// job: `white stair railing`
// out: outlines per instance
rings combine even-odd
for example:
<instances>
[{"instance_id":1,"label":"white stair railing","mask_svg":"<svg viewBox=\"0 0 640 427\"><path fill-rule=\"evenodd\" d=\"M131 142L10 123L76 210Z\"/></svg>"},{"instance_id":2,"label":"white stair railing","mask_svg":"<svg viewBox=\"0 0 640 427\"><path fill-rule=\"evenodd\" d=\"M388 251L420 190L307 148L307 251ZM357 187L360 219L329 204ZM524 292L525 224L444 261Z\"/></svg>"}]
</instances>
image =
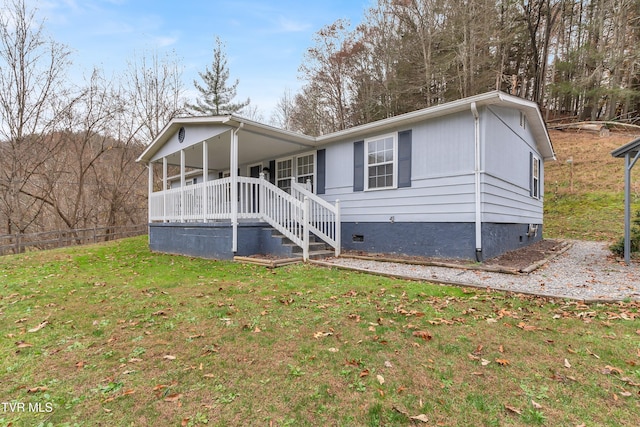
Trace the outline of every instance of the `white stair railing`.
<instances>
[{"instance_id":1,"label":"white stair railing","mask_svg":"<svg viewBox=\"0 0 640 427\"><path fill-rule=\"evenodd\" d=\"M339 256L341 249L340 243L341 239L340 230L340 201L336 200L335 206L314 194L310 190L311 186L309 181L306 185L301 185L292 178L291 189L292 195L298 200L303 200L307 198L309 202L308 219L309 227L310 231L325 242L333 247L335 251L335 256Z\"/></svg>"},{"instance_id":2,"label":"white stair railing","mask_svg":"<svg viewBox=\"0 0 640 427\"><path fill-rule=\"evenodd\" d=\"M305 233L307 221L305 211L305 202L297 199L264 179L264 174L261 174L259 184L260 192L259 202L260 217L281 233L288 238L295 244L303 248L303 259L308 260L308 232Z\"/></svg>"}]
</instances>

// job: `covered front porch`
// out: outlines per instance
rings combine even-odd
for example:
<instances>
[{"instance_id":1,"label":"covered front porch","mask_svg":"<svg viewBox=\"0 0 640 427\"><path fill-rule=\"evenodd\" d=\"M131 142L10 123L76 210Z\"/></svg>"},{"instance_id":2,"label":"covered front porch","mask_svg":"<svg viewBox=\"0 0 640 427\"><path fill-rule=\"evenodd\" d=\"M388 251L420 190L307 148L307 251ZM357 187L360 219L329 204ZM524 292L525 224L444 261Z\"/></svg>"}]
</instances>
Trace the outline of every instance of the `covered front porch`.
<instances>
[{"instance_id":1,"label":"covered front porch","mask_svg":"<svg viewBox=\"0 0 640 427\"><path fill-rule=\"evenodd\" d=\"M201 117L195 123L192 118L174 119L162 135L168 135L153 153L154 142L140 158L149 161L149 209L150 239L163 235L160 239L185 240L178 245L212 245L211 257L219 257L219 253L247 255L247 251L258 250L268 253L276 248L253 240L266 241L261 232L254 232L267 226L276 230L301 249L303 259L308 260L310 243L315 237L331 247L337 256L340 252L340 203L331 204L315 194L317 174L315 145L308 137L292 133L283 138L282 131L274 133L270 127L234 117L212 117L203 124ZM196 254L207 253L206 247L202 247ZM180 171L170 176L169 168ZM162 243L155 248L161 251Z\"/></svg>"}]
</instances>

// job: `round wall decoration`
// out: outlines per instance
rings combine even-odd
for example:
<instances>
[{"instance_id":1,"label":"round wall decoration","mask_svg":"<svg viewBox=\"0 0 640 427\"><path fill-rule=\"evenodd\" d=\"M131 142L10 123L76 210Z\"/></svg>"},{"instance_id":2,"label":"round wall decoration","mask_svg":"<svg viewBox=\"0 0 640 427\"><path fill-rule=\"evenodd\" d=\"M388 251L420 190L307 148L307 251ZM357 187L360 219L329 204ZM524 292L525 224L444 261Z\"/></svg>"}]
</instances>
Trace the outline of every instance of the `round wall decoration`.
<instances>
[{"instance_id":1,"label":"round wall decoration","mask_svg":"<svg viewBox=\"0 0 640 427\"><path fill-rule=\"evenodd\" d=\"M182 127L179 129L178 136L179 143L181 143L184 141L185 137L185 132L186 132L184 127Z\"/></svg>"}]
</instances>

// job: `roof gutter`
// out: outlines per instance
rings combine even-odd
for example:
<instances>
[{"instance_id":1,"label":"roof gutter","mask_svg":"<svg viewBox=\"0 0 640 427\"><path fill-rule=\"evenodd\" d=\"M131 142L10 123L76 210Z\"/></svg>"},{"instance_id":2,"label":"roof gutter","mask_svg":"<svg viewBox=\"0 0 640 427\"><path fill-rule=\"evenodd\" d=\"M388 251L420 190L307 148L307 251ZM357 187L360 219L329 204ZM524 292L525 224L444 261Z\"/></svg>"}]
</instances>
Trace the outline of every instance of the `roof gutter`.
<instances>
[{"instance_id":1,"label":"roof gutter","mask_svg":"<svg viewBox=\"0 0 640 427\"><path fill-rule=\"evenodd\" d=\"M479 113L475 102L471 102L470 107L471 111L474 117L474 150L475 164L474 168L475 188L475 251L476 261L481 262L483 261L482 248L482 227L481 194L481 165L480 128Z\"/></svg>"}]
</instances>

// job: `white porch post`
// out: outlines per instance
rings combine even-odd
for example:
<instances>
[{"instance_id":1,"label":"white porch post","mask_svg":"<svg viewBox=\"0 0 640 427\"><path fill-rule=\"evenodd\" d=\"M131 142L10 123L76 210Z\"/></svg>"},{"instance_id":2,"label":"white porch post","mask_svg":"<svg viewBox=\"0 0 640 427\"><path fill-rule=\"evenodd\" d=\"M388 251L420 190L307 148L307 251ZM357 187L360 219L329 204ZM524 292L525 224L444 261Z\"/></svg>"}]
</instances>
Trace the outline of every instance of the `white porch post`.
<instances>
[{"instance_id":1,"label":"white porch post","mask_svg":"<svg viewBox=\"0 0 640 427\"><path fill-rule=\"evenodd\" d=\"M185 179L185 154L184 150L180 150L180 180L181 184L180 199L180 221L184 223L184 210L185 200L184 196L185 184L186 180Z\"/></svg>"},{"instance_id":2,"label":"white porch post","mask_svg":"<svg viewBox=\"0 0 640 427\"><path fill-rule=\"evenodd\" d=\"M237 253L237 242L238 238L237 234L238 218L238 161L238 131L243 127L243 123L238 128L233 131L231 137L230 163L231 191L231 211L232 233L232 251Z\"/></svg>"},{"instance_id":3,"label":"white porch post","mask_svg":"<svg viewBox=\"0 0 640 427\"><path fill-rule=\"evenodd\" d=\"M152 210L151 203L153 191L153 186L154 172L153 163L149 161L148 166L149 170L148 181L148 221L150 224L151 220Z\"/></svg>"},{"instance_id":4,"label":"white porch post","mask_svg":"<svg viewBox=\"0 0 640 427\"><path fill-rule=\"evenodd\" d=\"M265 218L264 217L264 214L266 210L265 203L266 203L265 196L265 174L262 170L259 175L260 182L259 189L259 196L258 203L259 211L261 219Z\"/></svg>"},{"instance_id":5,"label":"white porch post","mask_svg":"<svg viewBox=\"0 0 640 427\"><path fill-rule=\"evenodd\" d=\"M308 261L309 257L309 240L310 238L309 233L310 211L310 202L308 196L304 196L303 203L303 261Z\"/></svg>"},{"instance_id":6,"label":"white porch post","mask_svg":"<svg viewBox=\"0 0 640 427\"><path fill-rule=\"evenodd\" d=\"M208 144L207 140L203 140L203 153L202 151L203 158L203 202L202 200L203 206L203 222L207 222L208 206L208 191L207 187L208 175Z\"/></svg>"},{"instance_id":7,"label":"white porch post","mask_svg":"<svg viewBox=\"0 0 640 427\"><path fill-rule=\"evenodd\" d=\"M166 219L167 213L167 197L166 193L168 185L167 184L168 166L166 157L163 157L163 177L162 181L163 201L163 212L164 222L168 222L167 217Z\"/></svg>"}]
</instances>

